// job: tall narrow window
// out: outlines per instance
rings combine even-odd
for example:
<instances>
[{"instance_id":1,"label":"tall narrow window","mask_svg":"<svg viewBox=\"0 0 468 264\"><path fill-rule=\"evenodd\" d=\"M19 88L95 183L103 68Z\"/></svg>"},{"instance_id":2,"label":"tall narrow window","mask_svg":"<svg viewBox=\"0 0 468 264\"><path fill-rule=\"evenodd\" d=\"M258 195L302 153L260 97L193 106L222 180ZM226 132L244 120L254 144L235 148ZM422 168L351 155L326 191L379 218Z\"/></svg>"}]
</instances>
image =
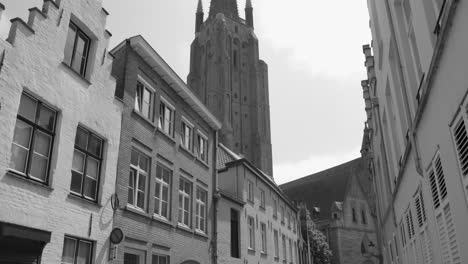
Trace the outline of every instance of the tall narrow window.
<instances>
[{"instance_id":1,"label":"tall narrow window","mask_svg":"<svg viewBox=\"0 0 468 264\"><path fill-rule=\"evenodd\" d=\"M277 200L273 198L273 218L276 219L278 214L278 205Z\"/></svg>"},{"instance_id":2,"label":"tall narrow window","mask_svg":"<svg viewBox=\"0 0 468 264\"><path fill-rule=\"evenodd\" d=\"M171 105L161 98L160 109L159 123L159 127L163 132L172 137L173 137L174 125L174 111L175 113L174 107L170 106Z\"/></svg>"},{"instance_id":3,"label":"tall narrow window","mask_svg":"<svg viewBox=\"0 0 468 264\"><path fill-rule=\"evenodd\" d=\"M179 181L179 207L178 222L183 225L187 227L190 227L191 210L191 202L192 184L189 182L181 178Z\"/></svg>"},{"instance_id":4,"label":"tall narrow window","mask_svg":"<svg viewBox=\"0 0 468 264\"><path fill-rule=\"evenodd\" d=\"M283 233L282 237L282 241L283 255L283 261L286 262L287 262L287 248L285 235Z\"/></svg>"},{"instance_id":5,"label":"tall narrow window","mask_svg":"<svg viewBox=\"0 0 468 264\"><path fill-rule=\"evenodd\" d=\"M279 259L279 239L278 230L274 230L274 246L275 250L274 255L275 259Z\"/></svg>"},{"instance_id":6,"label":"tall narrow window","mask_svg":"<svg viewBox=\"0 0 468 264\"><path fill-rule=\"evenodd\" d=\"M249 237L248 246L249 249L254 250L255 248L255 222L253 217L249 216L248 219L248 233Z\"/></svg>"},{"instance_id":7,"label":"tall narrow window","mask_svg":"<svg viewBox=\"0 0 468 264\"><path fill-rule=\"evenodd\" d=\"M135 99L135 111L139 112L139 113L152 122L153 122L153 110L154 92L153 90L143 84L142 82L138 81L137 83Z\"/></svg>"},{"instance_id":8,"label":"tall narrow window","mask_svg":"<svg viewBox=\"0 0 468 264\"><path fill-rule=\"evenodd\" d=\"M195 226L196 230L206 233L206 220L207 200L207 193L206 191L199 188L197 189L196 198L196 224Z\"/></svg>"},{"instance_id":9,"label":"tall narrow window","mask_svg":"<svg viewBox=\"0 0 468 264\"><path fill-rule=\"evenodd\" d=\"M99 177L100 173L100 167L102 160L102 154L103 140L89 131L79 126L77 129L75 140L75 148L73 158L71 174L72 172L71 186L70 188L72 193L94 201L97 199Z\"/></svg>"},{"instance_id":10,"label":"tall narrow window","mask_svg":"<svg viewBox=\"0 0 468 264\"><path fill-rule=\"evenodd\" d=\"M352 220L353 222L357 222L357 219L356 212L355 208L352 208Z\"/></svg>"},{"instance_id":11,"label":"tall narrow window","mask_svg":"<svg viewBox=\"0 0 468 264\"><path fill-rule=\"evenodd\" d=\"M156 172L155 184L154 205L154 215L167 219L169 219L170 197L171 184L172 174L171 170L157 163Z\"/></svg>"},{"instance_id":12,"label":"tall narrow window","mask_svg":"<svg viewBox=\"0 0 468 264\"><path fill-rule=\"evenodd\" d=\"M247 199L249 202L253 202L254 200L254 190L253 190L254 188L253 183L249 180L246 181L247 185Z\"/></svg>"},{"instance_id":13,"label":"tall narrow window","mask_svg":"<svg viewBox=\"0 0 468 264\"><path fill-rule=\"evenodd\" d=\"M367 220L366 213L364 209L363 210L362 208L361 213L362 222L364 225L367 224Z\"/></svg>"},{"instance_id":14,"label":"tall narrow window","mask_svg":"<svg viewBox=\"0 0 468 264\"><path fill-rule=\"evenodd\" d=\"M208 138L199 132L197 136L198 157L200 159L205 162L208 162Z\"/></svg>"},{"instance_id":15,"label":"tall narrow window","mask_svg":"<svg viewBox=\"0 0 468 264\"><path fill-rule=\"evenodd\" d=\"M282 206L280 206L281 221L281 225L282 223L284 226L285 220L285 214L284 207Z\"/></svg>"},{"instance_id":16,"label":"tall narrow window","mask_svg":"<svg viewBox=\"0 0 468 264\"><path fill-rule=\"evenodd\" d=\"M190 151L194 150L193 149L193 125L192 125L187 121L183 120L182 122L181 131L181 146Z\"/></svg>"},{"instance_id":17,"label":"tall narrow window","mask_svg":"<svg viewBox=\"0 0 468 264\"><path fill-rule=\"evenodd\" d=\"M240 258L239 241L239 212L234 209L231 209L231 228L230 232L231 236L231 257L236 258Z\"/></svg>"},{"instance_id":18,"label":"tall narrow window","mask_svg":"<svg viewBox=\"0 0 468 264\"><path fill-rule=\"evenodd\" d=\"M67 236L65 236L63 249L61 261L61 264L74 264L78 263L83 264L92 264L92 256L93 242L76 238Z\"/></svg>"},{"instance_id":19,"label":"tall narrow window","mask_svg":"<svg viewBox=\"0 0 468 264\"><path fill-rule=\"evenodd\" d=\"M294 259L293 261L293 252L292 241L293 240L289 239L289 249L290 263L293 263Z\"/></svg>"},{"instance_id":20,"label":"tall narrow window","mask_svg":"<svg viewBox=\"0 0 468 264\"><path fill-rule=\"evenodd\" d=\"M75 71L84 77L86 74L86 70L89 53L90 43L91 43L90 39L81 29L77 27L74 23L70 22L69 27L65 49L64 63L71 67Z\"/></svg>"},{"instance_id":21,"label":"tall narrow window","mask_svg":"<svg viewBox=\"0 0 468 264\"><path fill-rule=\"evenodd\" d=\"M170 260L169 256L165 255L159 255L153 254L152 257L152 264L170 264Z\"/></svg>"},{"instance_id":22,"label":"tall narrow window","mask_svg":"<svg viewBox=\"0 0 468 264\"><path fill-rule=\"evenodd\" d=\"M146 203L146 188L147 180L149 173L150 160L147 156L140 152L132 148L131 157L131 161L129 178L128 195L128 204L137 208L144 210Z\"/></svg>"},{"instance_id":23,"label":"tall narrow window","mask_svg":"<svg viewBox=\"0 0 468 264\"><path fill-rule=\"evenodd\" d=\"M266 225L265 223L261 223L260 225L261 231L261 252L263 253L267 253L267 240Z\"/></svg>"},{"instance_id":24,"label":"tall narrow window","mask_svg":"<svg viewBox=\"0 0 468 264\"><path fill-rule=\"evenodd\" d=\"M14 133L13 141L11 150L10 169L15 172L27 178L44 183L48 182L47 181L50 164L50 159L53 141L55 133L56 112L38 100L23 92L21 98Z\"/></svg>"},{"instance_id":25,"label":"tall narrow window","mask_svg":"<svg viewBox=\"0 0 468 264\"><path fill-rule=\"evenodd\" d=\"M261 189L260 190L260 207L261 209L265 209L266 204L265 199L265 191Z\"/></svg>"}]
</instances>

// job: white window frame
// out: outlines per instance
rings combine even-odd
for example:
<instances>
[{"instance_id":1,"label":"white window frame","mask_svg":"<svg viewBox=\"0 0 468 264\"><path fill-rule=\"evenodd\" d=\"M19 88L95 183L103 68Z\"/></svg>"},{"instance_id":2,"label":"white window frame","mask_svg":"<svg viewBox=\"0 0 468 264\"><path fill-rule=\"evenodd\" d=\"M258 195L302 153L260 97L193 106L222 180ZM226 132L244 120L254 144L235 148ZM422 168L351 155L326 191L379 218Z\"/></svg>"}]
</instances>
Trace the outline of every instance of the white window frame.
<instances>
[{"instance_id":1,"label":"white window frame","mask_svg":"<svg viewBox=\"0 0 468 264\"><path fill-rule=\"evenodd\" d=\"M176 108L167 100L162 96L161 95L160 100L159 111L158 126L161 131L172 138L174 137L175 119ZM169 121L166 117L166 110L170 111L171 117L170 115ZM162 112L161 109L163 106L164 104L164 108ZM170 123L166 126L167 122L169 122Z\"/></svg>"},{"instance_id":2,"label":"white window frame","mask_svg":"<svg viewBox=\"0 0 468 264\"><path fill-rule=\"evenodd\" d=\"M158 259L157 263L160 264L160 258L166 258L166 264L170 264L170 256L166 254L162 254L155 252L154 251L151 255L151 263L154 263L154 258L157 257Z\"/></svg>"},{"instance_id":3,"label":"white window frame","mask_svg":"<svg viewBox=\"0 0 468 264\"><path fill-rule=\"evenodd\" d=\"M279 234L278 230L275 229L274 232L274 239L275 253L274 258L279 259Z\"/></svg>"},{"instance_id":4,"label":"white window frame","mask_svg":"<svg viewBox=\"0 0 468 264\"><path fill-rule=\"evenodd\" d=\"M171 190L172 190L171 186L173 174L173 171L169 168L157 162L156 167L156 173L154 177L155 179L155 191L159 183L159 192L160 196L158 198L156 195L156 190L153 196L155 204L158 203L159 212L154 212L157 210L153 210L153 216L161 218L167 220L171 219L170 218L171 198ZM169 171L169 177L168 182L164 181L164 178L162 174L160 179L158 176L158 168L161 168L161 172L163 175L163 170L165 170ZM165 201L167 204L166 215L168 216L164 216L162 209L163 207L162 206ZM167 187L167 192L168 198L167 196L166 201L163 196L163 189Z\"/></svg>"},{"instance_id":5,"label":"white window frame","mask_svg":"<svg viewBox=\"0 0 468 264\"><path fill-rule=\"evenodd\" d=\"M261 188L259 188L260 192L260 208L264 210L266 209L266 200L265 191Z\"/></svg>"},{"instance_id":6,"label":"white window frame","mask_svg":"<svg viewBox=\"0 0 468 264\"><path fill-rule=\"evenodd\" d=\"M266 254L267 252L267 233L266 224L263 222L260 223L261 237L261 253Z\"/></svg>"},{"instance_id":7,"label":"white window frame","mask_svg":"<svg viewBox=\"0 0 468 264\"><path fill-rule=\"evenodd\" d=\"M203 233L206 234L207 230L207 203L208 191L200 187L197 187L196 193L196 197L195 202L196 200L196 221L195 230ZM205 200L204 202L201 198L201 193L205 193ZM203 220L204 224L200 225L201 220Z\"/></svg>"},{"instance_id":8,"label":"white window frame","mask_svg":"<svg viewBox=\"0 0 468 264\"><path fill-rule=\"evenodd\" d=\"M130 248L126 247L124 250L124 254L126 253L138 256L139 258L139 263L137 264L145 264L146 260L146 251L142 250L134 249L135 248Z\"/></svg>"},{"instance_id":9,"label":"white window frame","mask_svg":"<svg viewBox=\"0 0 468 264\"><path fill-rule=\"evenodd\" d=\"M204 133L199 130L197 130L197 157L201 160L206 163L208 163L208 138Z\"/></svg>"},{"instance_id":10,"label":"white window frame","mask_svg":"<svg viewBox=\"0 0 468 264\"><path fill-rule=\"evenodd\" d=\"M132 147L132 152L133 150L139 154L139 156L141 155L145 156L148 160L148 165L147 163L148 169L147 167L148 171L144 171L143 169L138 166L135 165L130 162L130 174L134 172L134 171L137 173L134 180L133 195L133 204L129 203L127 198L127 205L131 206L133 208L140 210L145 210L147 205L147 198L146 198L148 187L148 178L150 174L151 163L151 159L150 156L141 151L134 147ZM140 175L146 176L145 177L145 189L143 193L143 201L143 208L137 206L138 202L138 194L142 190L138 190L139 182L141 178ZM138 162L139 164L139 160L138 158ZM130 188L130 186L127 187Z\"/></svg>"},{"instance_id":11,"label":"white window frame","mask_svg":"<svg viewBox=\"0 0 468 264\"><path fill-rule=\"evenodd\" d=\"M192 207L192 200L193 186L192 182L181 177L180 176L179 183L178 193L179 201L178 215L179 214L178 220L178 224L188 228L190 228L191 223ZM189 183L189 193L186 192L185 187L185 183ZM184 182L184 190L180 190L180 182ZM185 208L186 202L186 198L188 198L188 212ZM185 215L186 211L188 213L187 220L185 216Z\"/></svg>"},{"instance_id":12,"label":"white window frame","mask_svg":"<svg viewBox=\"0 0 468 264\"><path fill-rule=\"evenodd\" d=\"M248 243L248 249L251 250L255 250L255 220L252 216L248 216L247 219L247 225L249 238Z\"/></svg>"},{"instance_id":13,"label":"white window frame","mask_svg":"<svg viewBox=\"0 0 468 264\"><path fill-rule=\"evenodd\" d=\"M194 126L188 119L183 116L182 117L181 127L180 140L180 145L185 149L192 153L193 150ZM190 135L186 135L186 128L190 129L189 134Z\"/></svg>"},{"instance_id":14,"label":"white window frame","mask_svg":"<svg viewBox=\"0 0 468 264\"><path fill-rule=\"evenodd\" d=\"M247 201L251 202L252 204L254 201L254 189L253 182L250 180L245 181L247 182Z\"/></svg>"},{"instance_id":15,"label":"white window frame","mask_svg":"<svg viewBox=\"0 0 468 264\"><path fill-rule=\"evenodd\" d=\"M153 123L154 121L154 115L155 97L156 91L154 87L149 84L141 75L137 75L137 82L135 90L135 95L134 110L139 114L145 118ZM144 113L143 111L144 97L144 91L146 90L150 93L149 104L148 113ZM140 83L143 87L142 101L142 105L139 107L137 107L138 101L138 83Z\"/></svg>"},{"instance_id":16,"label":"white window frame","mask_svg":"<svg viewBox=\"0 0 468 264\"><path fill-rule=\"evenodd\" d=\"M76 263L78 255L80 244L80 243L84 243L89 245L90 247L90 253L88 257L88 261L91 263L93 263L94 250L94 242L89 240L79 238L65 235L64 237L63 244L62 249L63 247L62 254L62 259L63 257L63 251L65 248L65 243L66 239L75 241L74 255L74 259L72 263L68 262L64 262L62 261L59 263L64 264L72 264Z\"/></svg>"}]
</instances>

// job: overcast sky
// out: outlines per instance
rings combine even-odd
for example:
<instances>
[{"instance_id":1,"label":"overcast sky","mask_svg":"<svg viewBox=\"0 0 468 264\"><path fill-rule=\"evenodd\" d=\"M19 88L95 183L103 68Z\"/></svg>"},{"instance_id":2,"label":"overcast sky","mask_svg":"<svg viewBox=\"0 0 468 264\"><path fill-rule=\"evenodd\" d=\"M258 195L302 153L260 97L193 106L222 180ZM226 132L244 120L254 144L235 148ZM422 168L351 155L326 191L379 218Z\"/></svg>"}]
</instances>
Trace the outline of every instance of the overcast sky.
<instances>
[{"instance_id":1,"label":"overcast sky","mask_svg":"<svg viewBox=\"0 0 468 264\"><path fill-rule=\"evenodd\" d=\"M330 1L308 0L253 0L255 31L259 41L261 58L269 65L269 78L274 174L276 182L280 184L323 170L358 157L362 139L365 117L360 81L366 78L362 50L362 45L370 42L369 19L365 0L338 0ZM111 48L128 37L141 34L185 81L189 68L190 45L194 37L194 25L197 0L106 0L103 4L110 14L107 23L107 29L113 34ZM0 33L3 37L8 34L8 20L18 16L27 20L27 9L34 6L42 7L42 0L0 0L7 7L0 23ZM239 12L243 18L245 0L238 0ZM210 0L203 0L205 14L207 18Z\"/></svg>"}]
</instances>

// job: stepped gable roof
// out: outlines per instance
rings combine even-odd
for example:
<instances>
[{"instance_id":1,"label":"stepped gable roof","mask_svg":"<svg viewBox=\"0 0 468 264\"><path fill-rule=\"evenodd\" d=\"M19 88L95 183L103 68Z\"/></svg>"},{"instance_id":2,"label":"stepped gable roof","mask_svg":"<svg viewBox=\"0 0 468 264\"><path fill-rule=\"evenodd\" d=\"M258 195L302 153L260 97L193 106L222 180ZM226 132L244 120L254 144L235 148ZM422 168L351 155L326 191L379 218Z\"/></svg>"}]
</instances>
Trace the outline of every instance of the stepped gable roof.
<instances>
[{"instance_id":1,"label":"stepped gable roof","mask_svg":"<svg viewBox=\"0 0 468 264\"><path fill-rule=\"evenodd\" d=\"M306 203L308 209L312 212L314 207L320 208L320 215L315 219L322 220L326 220L331 219L331 209L333 204L337 202L343 202L346 194L347 184L353 174L362 188L363 175L367 175L367 171L365 168L363 158L359 158L348 162L320 172L299 179L282 185L280 187L287 196L292 200Z\"/></svg>"}]
</instances>

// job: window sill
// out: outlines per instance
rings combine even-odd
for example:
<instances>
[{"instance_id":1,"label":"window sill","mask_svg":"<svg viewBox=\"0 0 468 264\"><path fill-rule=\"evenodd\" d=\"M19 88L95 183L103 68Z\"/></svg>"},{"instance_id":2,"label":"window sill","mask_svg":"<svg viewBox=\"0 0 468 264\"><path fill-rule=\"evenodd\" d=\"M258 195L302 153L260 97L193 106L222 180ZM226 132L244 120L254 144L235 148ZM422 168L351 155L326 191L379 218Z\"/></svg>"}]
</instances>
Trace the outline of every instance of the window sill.
<instances>
[{"instance_id":1,"label":"window sill","mask_svg":"<svg viewBox=\"0 0 468 264\"><path fill-rule=\"evenodd\" d=\"M185 232L192 234L194 234L194 231L187 226L182 224L178 223L176 227L178 229Z\"/></svg>"},{"instance_id":2,"label":"window sill","mask_svg":"<svg viewBox=\"0 0 468 264\"><path fill-rule=\"evenodd\" d=\"M208 235L202 231L196 230L195 230L194 234L198 236L202 237L206 239L209 239Z\"/></svg>"},{"instance_id":3,"label":"window sill","mask_svg":"<svg viewBox=\"0 0 468 264\"><path fill-rule=\"evenodd\" d=\"M180 151L188 155L192 158L195 159L196 157L196 156L193 152L182 145L179 145L179 149L182 150Z\"/></svg>"},{"instance_id":4,"label":"window sill","mask_svg":"<svg viewBox=\"0 0 468 264\"><path fill-rule=\"evenodd\" d=\"M51 192L54 190L53 188L49 186L45 183L40 182L31 178L29 178L24 174L17 172L13 170L8 170L6 174L11 176L13 178L35 185L39 187L41 187Z\"/></svg>"},{"instance_id":5,"label":"window sill","mask_svg":"<svg viewBox=\"0 0 468 264\"><path fill-rule=\"evenodd\" d=\"M161 134L167 139L172 143L170 144L176 144L176 142L175 138L168 134L160 128L158 127L156 127L156 132L160 133Z\"/></svg>"},{"instance_id":6,"label":"window sill","mask_svg":"<svg viewBox=\"0 0 468 264\"><path fill-rule=\"evenodd\" d=\"M85 198L77 194L71 192L71 193L68 194L68 197L74 200L84 203L89 204L97 208L101 208L103 206L96 201L93 201Z\"/></svg>"},{"instance_id":7,"label":"window sill","mask_svg":"<svg viewBox=\"0 0 468 264\"><path fill-rule=\"evenodd\" d=\"M152 218L144 211L142 210L144 209L137 208L131 205L128 204L125 206L125 210L132 213L140 215L147 218Z\"/></svg>"},{"instance_id":8,"label":"window sill","mask_svg":"<svg viewBox=\"0 0 468 264\"><path fill-rule=\"evenodd\" d=\"M167 225L171 227L173 227L173 224L167 219L158 215L154 214L153 213L152 219L157 222Z\"/></svg>"},{"instance_id":9,"label":"window sill","mask_svg":"<svg viewBox=\"0 0 468 264\"><path fill-rule=\"evenodd\" d=\"M265 252L261 251L260 253L261 257L267 257L267 252Z\"/></svg>"},{"instance_id":10,"label":"window sill","mask_svg":"<svg viewBox=\"0 0 468 264\"><path fill-rule=\"evenodd\" d=\"M254 201L252 200L247 199L247 203L248 203L253 206L254 205Z\"/></svg>"},{"instance_id":11,"label":"window sill","mask_svg":"<svg viewBox=\"0 0 468 264\"><path fill-rule=\"evenodd\" d=\"M60 63L67 69L71 72L88 86L92 85L91 84L91 82L83 76L77 72L67 64L64 62Z\"/></svg>"},{"instance_id":12,"label":"window sill","mask_svg":"<svg viewBox=\"0 0 468 264\"><path fill-rule=\"evenodd\" d=\"M139 112L137 111L133 108L132 111L132 113L149 125L154 129L156 128L156 125L151 120L144 116Z\"/></svg>"},{"instance_id":13,"label":"window sill","mask_svg":"<svg viewBox=\"0 0 468 264\"><path fill-rule=\"evenodd\" d=\"M255 249L252 248L248 248L248 252L251 253L255 254Z\"/></svg>"},{"instance_id":14,"label":"window sill","mask_svg":"<svg viewBox=\"0 0 468 264\"><path fill-rule=\"evenodd\" d=\"M198 162L199 163L205 167L207 169L211 168L210 167L210 165L208 164L209 163L201 159L197 156L196 159Z\"/></svg>"},{"instance_id":15,"label":"window sill","mask_svg":"<svg viewBox=\"0 0 468 264\"><path fill-rule=\"evenodd\" d=\"M279 257L274 257L274 261L279 262Z\"/></svg>"}]
</instances>

